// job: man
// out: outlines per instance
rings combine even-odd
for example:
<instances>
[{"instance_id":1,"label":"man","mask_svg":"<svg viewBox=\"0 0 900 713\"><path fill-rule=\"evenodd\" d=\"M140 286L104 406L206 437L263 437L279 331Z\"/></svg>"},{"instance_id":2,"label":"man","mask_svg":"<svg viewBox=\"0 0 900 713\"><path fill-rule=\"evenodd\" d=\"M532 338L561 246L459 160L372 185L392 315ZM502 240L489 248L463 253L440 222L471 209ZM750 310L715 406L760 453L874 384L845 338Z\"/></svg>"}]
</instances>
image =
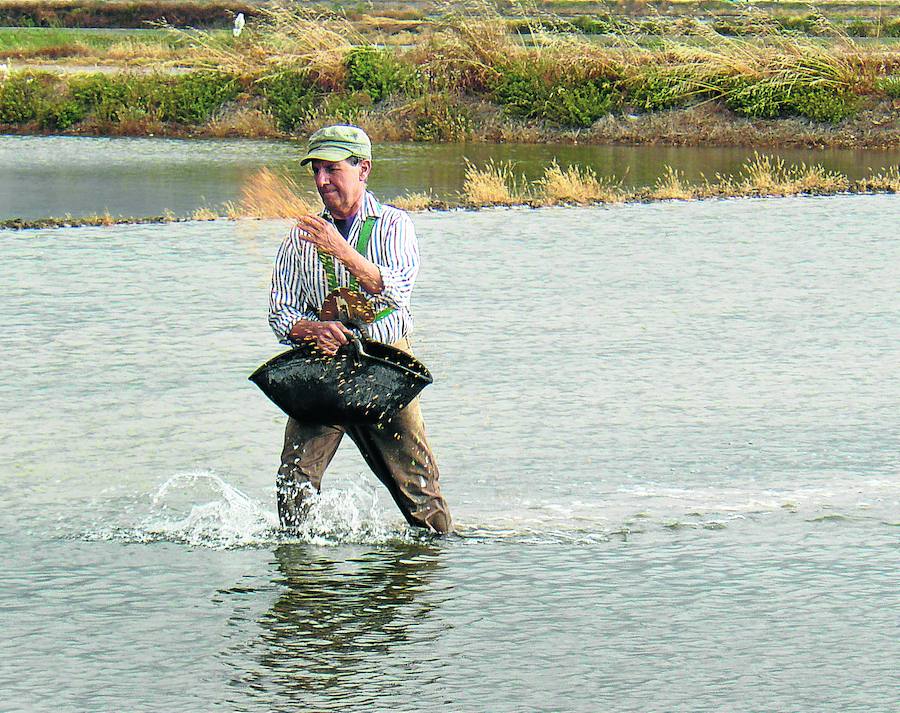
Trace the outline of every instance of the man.
<instances>
[{"instance_id":1,"label":"man","mask_svg":"<svg viewBox=\"0 0 900 713\"><path fill-rule=\"evenodd\" d=\"M380 204L365 186L371 170L371 140L357 127L340 125L323 128L313 133L301 165L311 164L316 187L326 208L322 215L301 217L277 252L270 296L269 324L283 343L309 342L329 356L348 343L349 328L335 318L335 295L359 294L369 302L376 319L368 328L368 337L410 352L407 336L411 328L410 297L419 266L418 245L412 221L404 211ZM283 526L297 526L302 521L311 496L320 490L322 477L345 432L350 436L379 480L386 486L409 524L446 534L451 528L451 516L440 489L438 468L427 440L417 398L388 421L372 425L314 425L288 420L277 482L278 515Z\"/></svg>"}]
</instances>

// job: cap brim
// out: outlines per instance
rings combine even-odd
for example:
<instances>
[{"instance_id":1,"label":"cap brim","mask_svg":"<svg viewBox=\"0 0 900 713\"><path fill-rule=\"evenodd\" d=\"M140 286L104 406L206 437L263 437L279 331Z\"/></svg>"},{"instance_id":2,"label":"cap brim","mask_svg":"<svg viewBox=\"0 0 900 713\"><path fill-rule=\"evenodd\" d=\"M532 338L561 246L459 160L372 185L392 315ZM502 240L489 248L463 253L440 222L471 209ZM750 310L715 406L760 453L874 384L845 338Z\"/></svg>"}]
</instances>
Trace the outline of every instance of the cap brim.
<instances>
[{"instance_id":1,"label":"cap brim","mask_svg":"<svg viewBox=\"0 0 900 713\"><path fill-rule=\"evenodd\" d=\"M313 160L336 161L342 161L354 155L352 151L344 148L332 147L321 147L308 152L304 158L299 163L304 166Z\"/></svg>"}]
</instances>

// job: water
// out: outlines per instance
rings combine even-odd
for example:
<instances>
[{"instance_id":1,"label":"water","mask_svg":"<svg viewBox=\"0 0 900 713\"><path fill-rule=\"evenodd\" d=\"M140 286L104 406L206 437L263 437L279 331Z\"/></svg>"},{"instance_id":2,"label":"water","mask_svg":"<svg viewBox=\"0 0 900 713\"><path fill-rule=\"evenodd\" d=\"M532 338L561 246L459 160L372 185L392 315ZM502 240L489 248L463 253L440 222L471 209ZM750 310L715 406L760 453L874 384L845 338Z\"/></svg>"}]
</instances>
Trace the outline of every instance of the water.
<instances>
[{"instance_id":1,"label":"water","mask_svg":"<svg viewBox=\"0 0 900 713\"><path fill-rule=\"evenodd\" d=\"M423 393L424 412L460 534L442 541L411 533L350 444L341 446L307 531L289 539L275 528L274 481L284 419L245 377L278 349L265 322L267 279L283 223L192 223L2 233L0 332L7 377L0 382L0 531L3 709L13 711L410 711L442 707L463 711L893 711L897 709L897 554L900 519L900 300L899 203L894 196L829 197L417 215L425 265L415 296L416 351L437 378Z\"/></svg>"},{"instance_id":2,"label":"water","mask_svg":"<svg viewBox=\"0 0 900 713\"><path fill-rule=\"evenodd\" d=\"M156 216L168 211L187 216L200 207L220 208L224 202L238 200L242 183L260 167L267 166L292 173L312 191L310 174L296 164L303 145L290 142L234 140L181 140L150 138L123 138L0 136L0 220L18 217L26 219L110 213L115 216ZM590 165L598 174L620 180L626 186L652 186L670 164L692 181L736 173L753 154L753 149L645 146L482 144L433 145L425 144L383 144L376 146L372 188L386 200L411 192L428 192L444 200L457 201L463 180L466 158L481 166L489 160L513 162L515 169L534 181L554 159L563 165ZM900 164L900 150L807 150L785 149L774 152L789 162L819 163L854 179Z\"/></svg>"}]
</instances>

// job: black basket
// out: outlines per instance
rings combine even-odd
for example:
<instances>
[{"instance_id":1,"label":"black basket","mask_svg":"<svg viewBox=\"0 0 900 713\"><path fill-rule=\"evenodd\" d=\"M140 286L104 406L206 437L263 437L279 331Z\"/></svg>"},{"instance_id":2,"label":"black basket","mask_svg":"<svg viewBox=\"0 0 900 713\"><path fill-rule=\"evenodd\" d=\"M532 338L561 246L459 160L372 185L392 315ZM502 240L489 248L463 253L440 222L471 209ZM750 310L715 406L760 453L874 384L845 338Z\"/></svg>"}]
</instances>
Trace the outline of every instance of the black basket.
<instances>
[{"instance_id":1,"label":"black basket","mask_svg":"<svg viewBox=\"0 0 900 713\"><path fill-rule=\"evenodd\" d=\"M353 340L331 357L307 346L298 346L273 358L257 369L249 378L277 405L290 417L306 423L337 424L374 423L390 417L410 403L433 379L427 368L412 356L394 347L369 340Z\"/></svg>"}]
</instances>

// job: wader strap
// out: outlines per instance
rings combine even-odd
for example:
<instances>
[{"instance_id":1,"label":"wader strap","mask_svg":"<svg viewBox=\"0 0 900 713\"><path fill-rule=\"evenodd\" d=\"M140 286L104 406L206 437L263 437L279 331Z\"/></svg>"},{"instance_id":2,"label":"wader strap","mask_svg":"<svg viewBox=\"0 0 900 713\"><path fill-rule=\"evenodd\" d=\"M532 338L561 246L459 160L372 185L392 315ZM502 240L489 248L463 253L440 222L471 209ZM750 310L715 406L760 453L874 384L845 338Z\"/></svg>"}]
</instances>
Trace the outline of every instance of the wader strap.
<instances>
[{"instance_id":1,"label":"wader strap","mask_svg":"<svg viewBox=\"0 0 900 713\"><path fill-rule=\"evenodd\" d=\"M372 215L366 219L361 227L356 247L357 253L366 258L368 246L377 218ZM317 248L318 257L326 273L329 292L333 292L339 288L335 265L335 259L332 255L330 261L328 255ZM375 315L374 322L382 319L394 312L395 308L385 308ZM351 274L349 280L349 289L359 291L358 280Z\"/></svg>"}]
</instances>

